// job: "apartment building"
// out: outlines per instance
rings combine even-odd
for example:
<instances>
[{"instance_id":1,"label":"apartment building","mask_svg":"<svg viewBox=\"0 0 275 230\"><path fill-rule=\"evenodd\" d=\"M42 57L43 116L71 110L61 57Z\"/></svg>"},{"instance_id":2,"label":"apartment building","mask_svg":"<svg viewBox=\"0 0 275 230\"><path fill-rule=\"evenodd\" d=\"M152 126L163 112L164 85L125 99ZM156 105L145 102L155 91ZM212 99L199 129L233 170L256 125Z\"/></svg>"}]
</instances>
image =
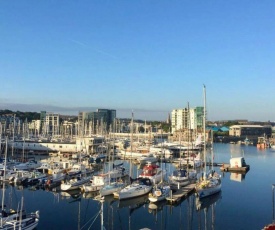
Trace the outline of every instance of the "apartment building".
<instances>
[{"instance_id":1,"label":"apartment building","mask_svg":"<svg viewBox=\"0 0 275 230\"><path fill-rule=\"evenodd\" d=\"M82 136L89 136L93 134L103 134L110 130L110 127L113 123L116 118L116 110L108 109L97 109L96 111L88 112L79 112L78 117L78 125L79 135Z\"/></svg>"},{"instance_id":2,"label":"apartment building","mask_svg":"<svg viewBox=\"0 0 275 230\"><path fill-rule=\"evenodd\" d=\"M189 108L191 109L186 108L180 109L174 109L171 113L171 119L172 133L173 133L178 130L190 129L195 130L196 130L203 127L203 122L204 108L202 107L197 107L193 108Z\"/></svg>"}]
</instances>

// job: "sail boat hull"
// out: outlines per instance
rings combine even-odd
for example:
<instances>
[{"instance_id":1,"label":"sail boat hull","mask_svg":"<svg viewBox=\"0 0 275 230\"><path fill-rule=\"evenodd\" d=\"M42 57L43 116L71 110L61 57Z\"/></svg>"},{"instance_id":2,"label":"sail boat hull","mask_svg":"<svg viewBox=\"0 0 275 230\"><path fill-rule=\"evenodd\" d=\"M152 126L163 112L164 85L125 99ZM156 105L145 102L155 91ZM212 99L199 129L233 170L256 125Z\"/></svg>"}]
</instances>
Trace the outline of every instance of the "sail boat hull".
<instances>
[{"instance_id":1,"label":"sail boat hull","mask_svg":"<svg viewBox=\"0 0 275 230\"><path fill-rule=\"evenodd\" d=\"M144 195L148 193L152 190L152 183L149 179L143 178L137 178L133 183L127 186L118 192L113 193L115 198L118 198L119 200L131 198L140 196Z\"/></svg>"},{"instance_id":2,"label":"sail boat hull","mask_svg":"<svg viewBox=\"0 0 275 230\"><path fill-rule=\"evenodd\" d=\"M221 183L217 184L216 186L203 188L203 183L203 182L199 185L202 186L202 187L198 187L198 186L194 189L196 189L196 193L199 198L203 198L209 196L210 196L217 193L221 191Z\"/></svg>"},{"instance_id":3,"label":"sail boat hull","mask_svg":"<svg viewBox=\"0 0 275 230\"><path fill-rule=\"evenodd\" d=\"M19 230L17 229L26 230L32 230L36 228L38 224L39 220L40 219L34 218L36 219L26 218L28 219L23 219L21 222L21 224L19 220L17 220L6 222L6 224L2 227L0 227L1 230Z\"/></svg>"},{"instance_id":4,"label":"sail boat hull","mask_svg":"<svg viewBox=\"0 0 275 230\"><path fill-rule=\"evenodd\" d=\"M124 187L125 187L125 183L123 182L113 182L113 183L106 185L102 188L101 187L100 192L101 196L112 195L113 193L118 192Z\"/></svg>"},{"instance_id":5,"label":"sail boat hull","mask_svg":"<svg viewBox=\"0 0 275 230\"><path fill-rule=\"evenodd\" d=\"M170 196L171 189L170 186L166 185L160 185L160 187L156 189L154 189L152 193L149 194L149 201L154 203L157 202L161 201L166 199L166 197Z\"/></svg>"}]
</instances>

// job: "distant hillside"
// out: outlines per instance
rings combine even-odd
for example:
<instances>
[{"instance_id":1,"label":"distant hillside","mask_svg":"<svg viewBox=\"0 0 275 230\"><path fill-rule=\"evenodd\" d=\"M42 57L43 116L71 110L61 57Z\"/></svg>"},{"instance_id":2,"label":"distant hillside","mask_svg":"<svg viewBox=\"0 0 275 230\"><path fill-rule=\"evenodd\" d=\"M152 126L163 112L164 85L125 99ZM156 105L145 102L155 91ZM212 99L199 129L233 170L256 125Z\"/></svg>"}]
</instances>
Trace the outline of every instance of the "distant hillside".
<instances>
[{"instance_id":1,"label":"distant hillside","mask_svg":"<svg viewBox=\"0 0 275 230\"><path fill-rule=\"evenodd\" d=\"M0 110L0 116L13 116L15 113L16 117L17 117L21 120L25 121L27 118L27 121L38 120L40 119L40 113L34 112L26 112L16 111L16 112L9 110Z\"/></svg>"}]
</instances>

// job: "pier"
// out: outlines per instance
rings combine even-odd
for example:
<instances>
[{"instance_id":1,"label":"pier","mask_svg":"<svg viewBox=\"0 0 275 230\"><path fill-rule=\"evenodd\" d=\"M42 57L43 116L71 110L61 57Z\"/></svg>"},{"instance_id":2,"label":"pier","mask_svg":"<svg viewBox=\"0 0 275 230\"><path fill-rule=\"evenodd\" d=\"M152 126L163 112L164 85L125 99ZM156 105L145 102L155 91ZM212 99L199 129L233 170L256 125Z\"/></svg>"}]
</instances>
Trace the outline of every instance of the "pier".
<instances>
[{"instance_id":1,"label":"pier","mask_svg":"<svg viewBox=\"0 0 275 230\"><path fill-rule=\"evenodd\" d=\"M183 198L185 198L190 194L193 192L194 192L195 187L195 183L193 183L186 186L182 187L181 187L175 192L173 194L171 190L171 195L165 199L171 203L174 203L179 201Z\"/></svg>"},{"instance_id":2,"label":"pier","mask_svg":"<svg viewBox=\"0 0 275 230\"><path fill-rule=\"evenodd\" d=\"M249 165L246 165L242 167L231 167L230 164L222 164L222 166L220 168L221 171L230 172L245 172L249 171L250 167Z\"/></svg>"}]
</instances>

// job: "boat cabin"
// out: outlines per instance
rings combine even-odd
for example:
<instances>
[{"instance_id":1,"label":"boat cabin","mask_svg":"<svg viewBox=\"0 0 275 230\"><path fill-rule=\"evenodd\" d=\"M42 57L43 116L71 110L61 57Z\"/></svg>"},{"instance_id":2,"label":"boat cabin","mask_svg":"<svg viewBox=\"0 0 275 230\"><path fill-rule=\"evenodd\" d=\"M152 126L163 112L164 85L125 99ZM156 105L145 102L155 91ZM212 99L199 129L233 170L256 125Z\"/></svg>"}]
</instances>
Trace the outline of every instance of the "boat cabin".
<instances>
[{"instance_id":1,"label":"boat cabin","mask_svg":"<svg viewBox=\"0 0 275 230\"><path fill-rule=\"evenodd\" d=\"M235 158L231 158L230 161L230 167L232 168L245 167L247 166L245 161L244 157L237 157Z\"/></svg>"},{"instance_id":2,"label":"boat cabin","mask_svg":"<svg viewBox=\"0 0 275 230\"><path fill-rule=\"evenodd\" d=\"M158 172L159 166L157 165L147 164L149 165L144 166L143 170L141 175L145 176L149 176L156 175Z\"/></svg>"}]
</instances>

